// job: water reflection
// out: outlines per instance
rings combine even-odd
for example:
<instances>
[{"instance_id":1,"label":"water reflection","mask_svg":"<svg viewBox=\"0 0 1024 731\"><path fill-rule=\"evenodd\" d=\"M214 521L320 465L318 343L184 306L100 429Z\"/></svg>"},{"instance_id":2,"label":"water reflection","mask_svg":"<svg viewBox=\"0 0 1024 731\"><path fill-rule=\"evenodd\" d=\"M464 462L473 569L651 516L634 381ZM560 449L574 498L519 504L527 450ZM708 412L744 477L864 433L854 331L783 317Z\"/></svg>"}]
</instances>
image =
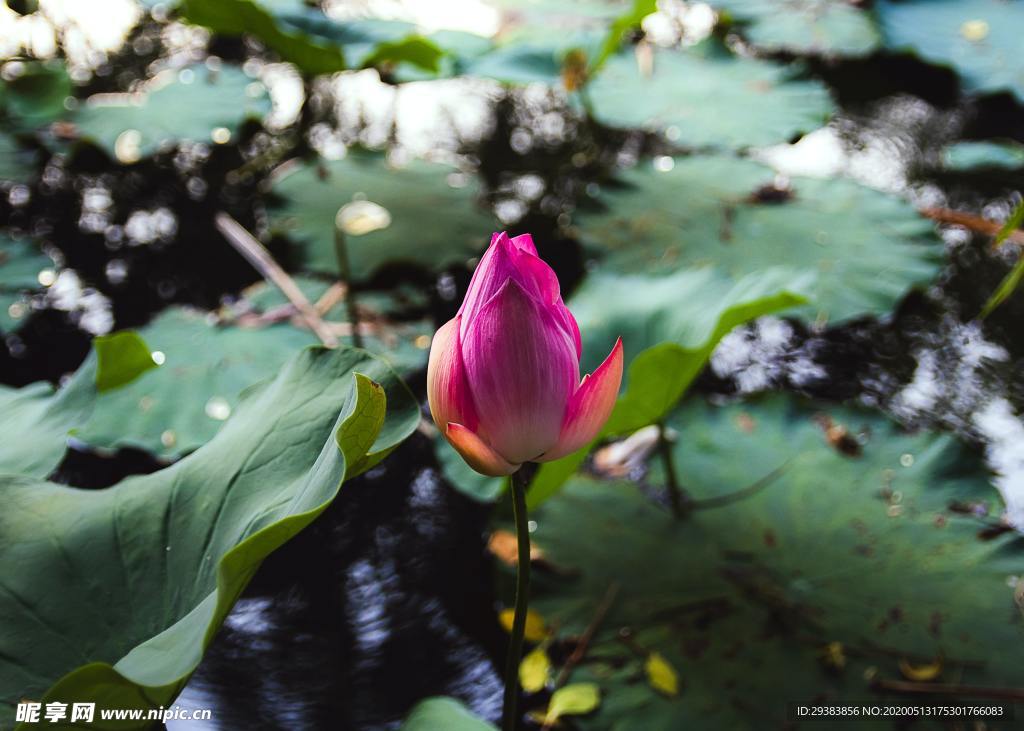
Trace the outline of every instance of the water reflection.
<instances>
[{"instance_id":1,"label":"water reflection","mask_svg":"<svg viewBox=\"0 0 1024 731\"><path fill-rule=\"evenodd\" d=\"M500 712L501 684L494 660L500 657L503 635L498 627L490 585L480 580L490 569L483 537L489 509L458 494L438 476L429 440L417 434L379 468L346 484L339 498L315 524L269 559L230 616L178 704L184 707L215 707L213 728L395 729L414 701L433 694L454 694L483 716L494 719Z\"/></svg>"}]
</instances>

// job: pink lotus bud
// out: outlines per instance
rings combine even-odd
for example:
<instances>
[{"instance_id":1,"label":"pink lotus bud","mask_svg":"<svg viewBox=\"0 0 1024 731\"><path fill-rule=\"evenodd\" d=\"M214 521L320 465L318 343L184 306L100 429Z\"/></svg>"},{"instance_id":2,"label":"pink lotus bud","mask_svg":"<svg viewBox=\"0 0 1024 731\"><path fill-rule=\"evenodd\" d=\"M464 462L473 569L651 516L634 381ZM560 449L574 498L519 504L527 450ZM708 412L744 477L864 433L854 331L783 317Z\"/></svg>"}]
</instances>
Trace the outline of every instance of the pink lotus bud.
<instances>
[{"instance_id":1,"label":"pink lotus bud","mask_svg":"<svg viewBox=\"0 0 1024 731\"><path fill-rule=\"evenodd\" d=\"M580 380L581 338L577 323L562 301L556 274L537 254L530 235L511 237L496 233L475 272L458 315L439 329L432 342L427 377L428 398L433 419L451 444L474 470L492 476L512 474L526 461L550 461L579 450L596 436L612 412L621 381L623 365L621 339L596 371Z\"/></svg>"}]
</instances>

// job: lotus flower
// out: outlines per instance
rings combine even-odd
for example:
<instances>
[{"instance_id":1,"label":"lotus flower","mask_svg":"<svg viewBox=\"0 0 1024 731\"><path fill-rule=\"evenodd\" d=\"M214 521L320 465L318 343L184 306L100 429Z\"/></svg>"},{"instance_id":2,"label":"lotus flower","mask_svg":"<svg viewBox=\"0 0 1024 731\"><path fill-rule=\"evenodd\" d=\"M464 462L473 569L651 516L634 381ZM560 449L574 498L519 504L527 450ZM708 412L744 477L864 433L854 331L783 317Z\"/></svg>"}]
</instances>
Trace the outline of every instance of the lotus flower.
<instances>
[{"instance_id":1,"label":"lotus flower","mask_svg":"<svg viewBox=\"0 0 1024 731\"><path fill-rule=\"evenodd\" d=\"M621 382L623 363L621 339L595 373L580 379L581 334L575 319L562 301L556 274L537 254L530 234L510 238L503 233L494 235L475 272L458 314L438 330L432 342L428 368L428 398L433 419L450 443L474 470L492 476L513 474L525 461L546 462L570 454L594 439L611 413Z\"/></svg>"}]
</instances>

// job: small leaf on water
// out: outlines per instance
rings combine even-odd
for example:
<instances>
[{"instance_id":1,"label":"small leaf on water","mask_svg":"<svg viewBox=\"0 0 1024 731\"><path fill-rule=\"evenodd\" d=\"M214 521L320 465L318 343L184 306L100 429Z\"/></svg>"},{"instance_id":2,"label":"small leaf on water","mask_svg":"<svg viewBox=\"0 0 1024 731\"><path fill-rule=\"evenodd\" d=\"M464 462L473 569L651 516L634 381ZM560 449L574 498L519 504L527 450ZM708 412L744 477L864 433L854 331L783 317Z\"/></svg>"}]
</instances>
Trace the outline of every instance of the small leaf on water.
<instances>
[{"instance_id":1,"label":"small leaf on water","mask_svg":"<svg viewBox=\"0 0 1024 731\"><path fill-rule=\"evenodd\" d=\"M567 685L554 692L551 698L545 718L543 723L548 726L553 725L560 717L568 715L581 715L589 713L596 709L600 703L600 692L598 686L592 683L577 683L575 684Z\"/></svg>"},{"instance_id":2,"label":"small leaf on water","mask_svg":"<svg viewBox=\"0 0 1024 731\"><path fill-rule=\"evenodd\" d=\"M898 663L901 674L909 680L921 682L925 682L935 680L941 673L943 669L943 662L941 657L937 657L933 662L920 665L914 665L905 659L901 658Z\"/></svg>"},{"instance_id":3,"label":"small leaf on water","mask_svg":"<svg viewBox=\"0 0 1024 731\"><path fill-rule=\"evenodd\" d=\"M822 663L827 667L832 669L841 670L846 666L847 660L843 643L836 641L831 641L822 648L820 655Z\"/></svg>"},{"instance_id":4,"label":"small leaf on water","mask_svg":"<svg viewBox=\"0 0 1024 731\"><path fill-rule=\"evenodd\" d=\"M651 687L660 693L672 697L678 695L678 676L671 664L660 654L653 651L647 658L644 665L645 674Z\"/></svg>"},{"instance_id":5,"label":"small leaf on water","mask_svg":"<svg viewBox=\"0 0 1024 731\"><path fill-rule=\"evenodd\" d=\"M151 353L149 348L140 336L132 331L123 331L95 338L94 345L98 361L95 379L96 390L100 392L107 391L129 383L144 372L158 366Z\"/></svg>"},{"instance_id":6,"label":"small leaf on water","mask_svg":"<svg viewBox=\"0 0 1024 731\"><path fill-rule=\"evenodd\" d=\"M542 616L533 609L529 609L527 612L525 628L525 639L530 642L538 642L544 639L547 633L547 629L545 621ZM501 611L499 615L499 622L506 632L511 632L513 625L515 609L509 608Z\"/></svg>"},{"instance_id":7,"label":"small leaf on water","mask_svg":"<svg viewBox=\"0 0 1024 731\"><path fill-rule=\"evenodd\" d=\"M524 690L529 693L535 693L541 690L546 684L550 675L551 663L544 647L537 647L523 658L519 668L519 679Z\"/></svg>"}]
</instances>

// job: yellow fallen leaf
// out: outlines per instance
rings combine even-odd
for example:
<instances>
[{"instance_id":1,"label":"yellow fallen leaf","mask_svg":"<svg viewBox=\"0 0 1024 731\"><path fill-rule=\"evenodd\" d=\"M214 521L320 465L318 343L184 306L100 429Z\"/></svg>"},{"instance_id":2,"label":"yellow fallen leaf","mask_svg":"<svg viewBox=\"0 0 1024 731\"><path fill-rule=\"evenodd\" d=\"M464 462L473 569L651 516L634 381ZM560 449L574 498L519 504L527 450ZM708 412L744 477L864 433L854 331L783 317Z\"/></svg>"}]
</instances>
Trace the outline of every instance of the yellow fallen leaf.
<instances>
[{"instance_id":1,"label":"yellow fallen leaf","mask_svg":"<svg viewBox=\"0 0 1024 731\"><path fill-rule=\"evenodd\" d=\"M826 644L820 651L820 656L824 665L829 668L840 670L846 666L847 660L843 643L837 641L833 641Z\"/></svg>"},{"instance_id":2,"label":"yellow fallen leaf","mask_svg":"<svg viewBox=\"0 0 1024 731\"><path fill-rule=\"evenodd\" d=\"M524 690L529 693L535 693L545 687L550 676L551 662L543 646L541 646L528 653L523 659L519 668L519 679Z\"/></svg>"},{"instance_id":3,"label":"yellow fallen leaf","mask_svg":"<svg viewBox=\"0 0 1024 731\"><path fill-rule=\"evenodd\" d=\"M553 693L544 720L544 726L552 726L561 716L586 714L596 709L600 702L600 694L598 686L592 683L577 683L564 686Z\"/></svg>"},{"instance_id":4,"label":"yellow fallen leaf","mask_svg":"<svg viewBox=\"0 0 1024 731\"><path fill-rule=\"evenodd\" d=\"M588 62L586 54L582 49L575 49L568 52L565 56L561 73L563 84L568 92L575 91L585 85L587 78L587 68Z\"/></svg>"},{"instance_id":5,"label":"yellow fallen leaf","mask_svg":"<svg viewBox=\"0 0 1024 731\"><path fill-rule=\"evenodd\" d=\"M934 680L941 674L943 667L943 662L941 657L937 657L933 662L920 665L914 665L906 660L901 658L898 663L901 674L909 680L923 682Z\"/></svg>"},{"instance_id":6,"label":"yellow fallen leaf","mask_svg":"<svg viewBox=\"0 0 1024 731\"><path fill-rule=\"evenodd\" d=\"M525 628L525 639L530 642L540 642L547 634L547 629L546 624L542 616L530 608L527 612ZM512 632L514 617L514 609L510 608L501 611L499 615L499 622L506 632Z\"/></svg>"},{"instance_id":7,"label":"yellow fallen leaf","mask_svg":"<svg viewBox=\"0 0 1024 731\"><path fill-rule=\"evenodd\" d=\"M494 556L507 565L514 566L518 563L518 551L517 538L512 532L504 530L496 530L491 534L488 544L488 549ZM530 548L530 555L531 561L537 561L544 558L543 551L531 543Z\"/></svg>"},{"instance_id":8,"label":"yellow fallen leaf","mask_svg":"<svg viewBox=\"0 0 1024 731\"><path fill-rule=\"evenodd\" d=\"M649 684L657 691L667 696L673 697L678 694L678 677L676 671L664 657L656 652L651 652L645 661L644 668Z\"/></svg>"}]
</instances>

